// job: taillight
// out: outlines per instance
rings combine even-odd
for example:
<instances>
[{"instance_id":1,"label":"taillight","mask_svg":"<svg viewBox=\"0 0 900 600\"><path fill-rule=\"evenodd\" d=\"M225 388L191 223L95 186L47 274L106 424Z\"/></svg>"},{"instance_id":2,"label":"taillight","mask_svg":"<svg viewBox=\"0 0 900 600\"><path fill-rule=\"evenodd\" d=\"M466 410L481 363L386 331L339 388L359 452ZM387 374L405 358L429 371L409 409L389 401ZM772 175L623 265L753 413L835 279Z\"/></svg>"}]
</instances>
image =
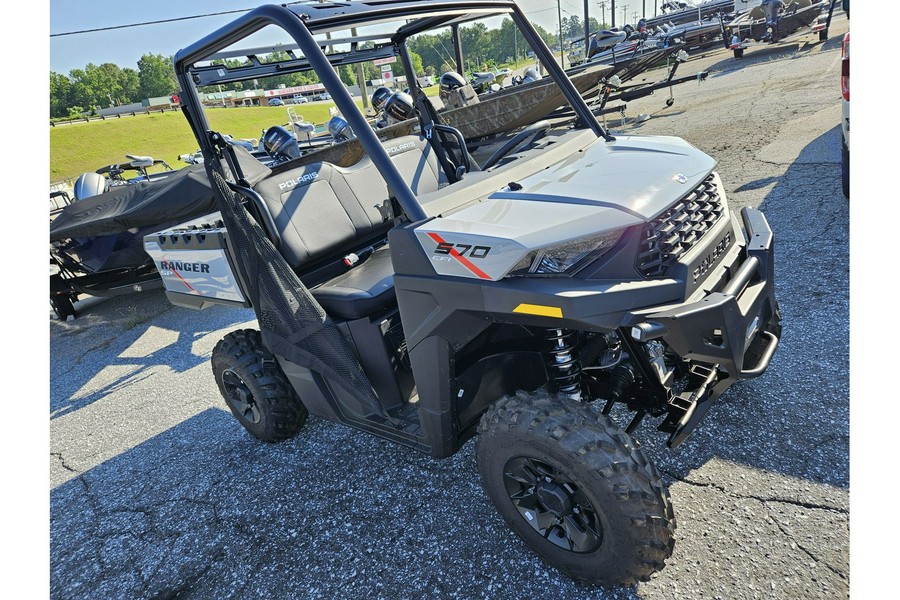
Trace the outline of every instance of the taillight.
<instances>
[{"instance_id":1,"label":"taillight","mask_svg":"<svg viewBox=\"0 0 900 600\"><path fill-rule=\"evenodd\" d=\"M849 52L850 38L850 34L849 32L845 34L842 44L842 56L841 79L841 86L843 98L849 102L850 97L849 86L850 64Z\"/></svg>"}]
</instances>

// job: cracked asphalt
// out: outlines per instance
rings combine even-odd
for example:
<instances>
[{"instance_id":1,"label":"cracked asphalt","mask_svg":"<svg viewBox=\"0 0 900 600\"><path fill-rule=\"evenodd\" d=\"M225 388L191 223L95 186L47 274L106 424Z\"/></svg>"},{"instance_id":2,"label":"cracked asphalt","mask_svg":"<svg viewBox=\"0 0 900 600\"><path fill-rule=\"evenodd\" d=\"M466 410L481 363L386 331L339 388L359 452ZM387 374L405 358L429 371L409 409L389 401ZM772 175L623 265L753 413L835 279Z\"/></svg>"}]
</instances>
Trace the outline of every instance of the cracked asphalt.
<instances>
[{"instance_id":1,"label":"cracked asphalt","mask_svg":"<svg viewBox=\"0 0 900 600\"><path fill-rule=\"evenodd\" d=\"M839 41L849 24L839 12L824 45L808 35L774 46L751 47L739 62L724 50L713 50L682 65L680 75L708 68L708 81L675 87L675 105L666 109L664 91L630 104L625 116L652 115L642 123L607 117L614 133L680 135L715 158L733 208L761 206L775 233L777 293L784 316L784 341L764 376L734 385L710 412L701 428L678 450L670 451L649 421L635 432L668 481L677 519L676 546L666 568L646 583L610 590L578 584L543 563L508 530L481 489L471 442L450 459L437 460L312 416L297 438L273 446L253 440L227 411L212 378L209 359L214 344L230 330L254 326L253 311L215 307L199 312L171 306L160 291L103 300L83 300L76 321L50 323L49 475L50 479L50 597L55 598L430 598L537 597L627 599L846 598L849 590L849 207L840 186Z\"/></svg>"}]
</instances>

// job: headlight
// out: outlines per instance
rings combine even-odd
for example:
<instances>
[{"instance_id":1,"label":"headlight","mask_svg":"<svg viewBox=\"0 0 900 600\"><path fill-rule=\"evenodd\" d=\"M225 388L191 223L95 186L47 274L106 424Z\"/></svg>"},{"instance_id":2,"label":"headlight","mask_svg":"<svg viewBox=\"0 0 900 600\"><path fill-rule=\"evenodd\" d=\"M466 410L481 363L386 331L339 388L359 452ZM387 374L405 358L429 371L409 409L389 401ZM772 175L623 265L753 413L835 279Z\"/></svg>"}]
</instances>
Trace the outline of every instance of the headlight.
<instances>
[{"instance_id":1,"label":"headlight","mask_svg":"<svg viewBox=\"0 0 900 600\"><path fill-rule=\"evenodd\" d=\"M529 253L513 267L507 276L560 275L573 272L582 266L599 258L615 246L626 230L622 228L605 232L536 250Z\"/></svg>"}]
</instances>

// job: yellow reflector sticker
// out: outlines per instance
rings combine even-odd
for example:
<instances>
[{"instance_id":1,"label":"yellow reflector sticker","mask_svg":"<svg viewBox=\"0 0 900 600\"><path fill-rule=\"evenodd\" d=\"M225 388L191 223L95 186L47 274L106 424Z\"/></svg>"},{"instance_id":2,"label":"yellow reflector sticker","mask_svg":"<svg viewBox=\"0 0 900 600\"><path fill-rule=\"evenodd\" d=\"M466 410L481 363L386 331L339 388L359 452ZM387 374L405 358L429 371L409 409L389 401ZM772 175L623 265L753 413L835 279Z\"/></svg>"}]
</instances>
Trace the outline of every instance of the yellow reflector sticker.
<instances>
[{"instance_id":1,"label":"yellow reflector sticker","mask_svg":"<svg viewBox=\"0 0 900 600\"><path fill-rule=\"evenodd\" d=\"M515 313L527 314L550 317L561 318L563 317L561 308L557 307L540 305L528 304L523 304L518 305L513 311Z\"/></svg>"}]
</instances>

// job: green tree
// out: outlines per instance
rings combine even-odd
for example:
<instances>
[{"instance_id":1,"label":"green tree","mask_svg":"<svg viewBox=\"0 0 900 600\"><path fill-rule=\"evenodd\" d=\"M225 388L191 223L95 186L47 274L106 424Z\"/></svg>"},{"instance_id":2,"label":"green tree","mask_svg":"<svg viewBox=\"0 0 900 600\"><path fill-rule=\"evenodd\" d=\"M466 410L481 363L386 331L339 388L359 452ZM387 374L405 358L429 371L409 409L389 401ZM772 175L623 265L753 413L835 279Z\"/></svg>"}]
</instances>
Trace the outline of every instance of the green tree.
<instances>
[{"instance_id":1,"label":"green tree","mask_svg":"<svg viewBox=\"0 0 900 600\"><path fill-rule=\"evenodd\" d=\"M68 77L62 74L50 71L50 117L53 118L67 116L69 107L73 103L71 102L72 84Z\"/></svg>"},{"instance_id":2,"label":"green tree","mask_svg":"<svg viewBox=\"0 0 900 600\"><path fill-rule=\"evenodd\" d=\"M410 50L410 58L416 75L420 75L424 74L423 60L421 56L414 51ZM392 69L396 77L397 76L406 76L405 68L399 59L393 64ZM381 77L379 73L377 77Z\"/></svg>"},{"instance_id":3,"label":"green tree","mask_svg":"<svg viewBox=\"0 0 900 600\"><path fill-rule=\"evenodd\" d=\"M407 41L410 51L421 57L424 68L430 66L441 73L446 72L443 68L444 64L454 65L455 61L453 53L452 38L449 29L436 34L421 34Z\"/></svg>"},{"instance_id":4,"label":"green tree","mask_svg":"<svg viewBox=\"0 0 900 600\"><path fill-rule=\"evenodd\" d=\"M139 92L141 99L168 96L178 91L179 87L175 73L172 56L168 57L161 54L144 54L138 62Z\"/></svg>"},{"instance_id":5,"label":"green tree","mask_svg":"<svg viewBox=\"0 0 900 600\"><path fill-rule=\"evenodd\" d=\"M79 106L98 107L107 107L116 103L116 99L127 98L126 91L124 84L127 78L119 67L111 63L105 63L99 66L90 63L83 69L75 69L70 72L71 89L70 102Z\"/></svg>"},{"instance_id":6,"label":"green tree","mask_svg":"<svg viewBox=\"0 0 900 600\"><path fill-rule=\"evenodd\" d=\"M135 69L127 68L122 68L120 76L120 82L121 94L115 98L117 104L127 104L140 101L142 99L140 93L140 84L139 73Z\"/></svg>"}]
</instances>

